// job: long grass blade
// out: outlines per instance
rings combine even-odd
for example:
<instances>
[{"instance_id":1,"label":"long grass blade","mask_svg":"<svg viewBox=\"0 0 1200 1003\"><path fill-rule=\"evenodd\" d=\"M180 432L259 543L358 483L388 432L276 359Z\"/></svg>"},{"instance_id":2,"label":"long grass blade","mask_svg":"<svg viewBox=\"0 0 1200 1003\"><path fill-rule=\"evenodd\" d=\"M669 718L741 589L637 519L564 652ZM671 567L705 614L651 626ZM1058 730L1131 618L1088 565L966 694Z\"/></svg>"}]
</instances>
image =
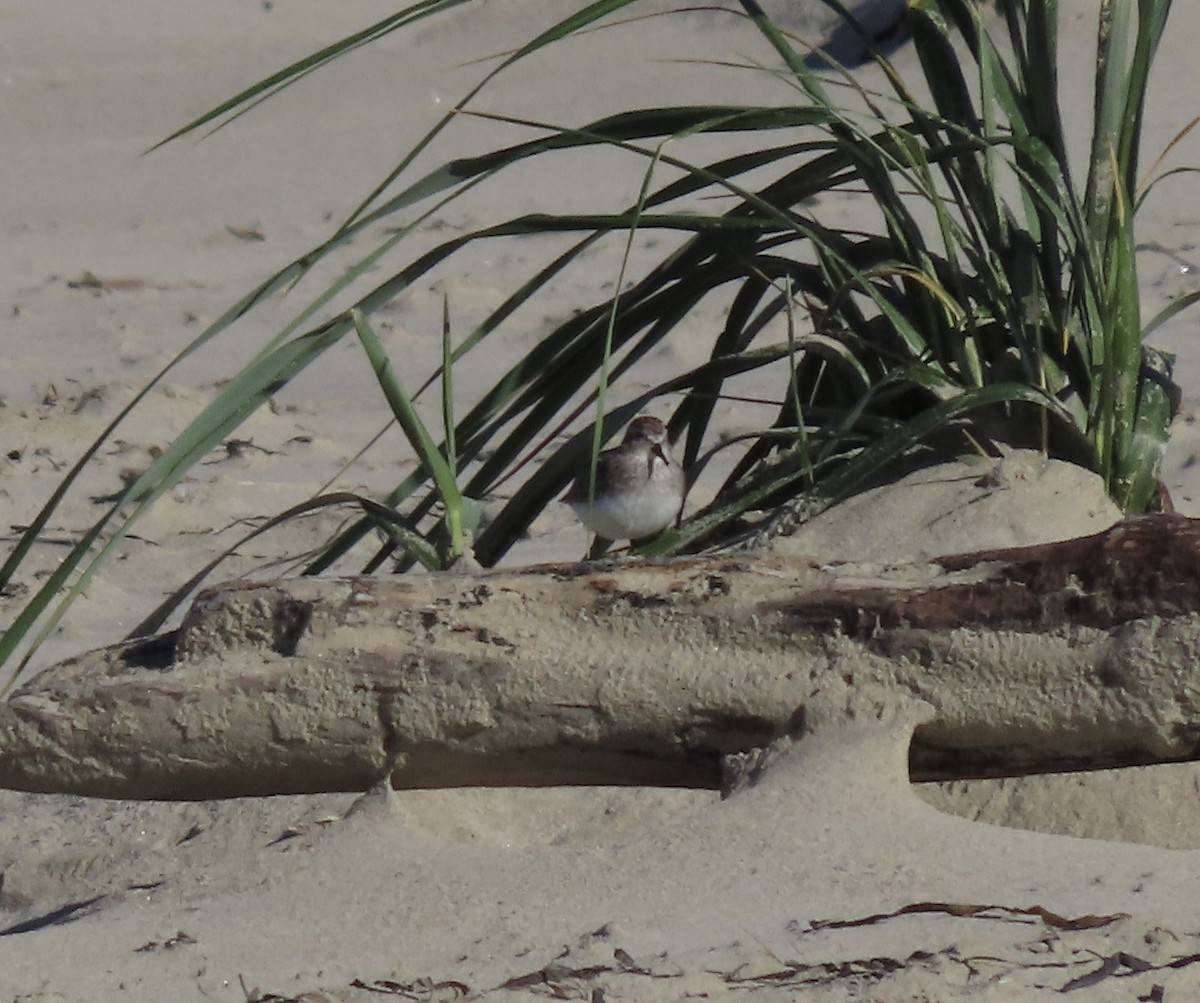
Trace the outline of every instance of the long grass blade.
<instances>
[{"instance_id":1,"label":"long grass blade","mask_svg":"<svg viewBox=\"0 0 1200 1003\"><path fill-rule=\"evenodd\" d=\"M430 472L446 512L446 522L451 535L450 559L457 558L462 552L462 496L457 484L456 472L447 461L446 457L430 435L412 402L397 379L389 358L362 312L353 308L350 316L361 343L385 397L392 409L397 422L412 446L420 463Z\"/></svg>"}]
</instances>

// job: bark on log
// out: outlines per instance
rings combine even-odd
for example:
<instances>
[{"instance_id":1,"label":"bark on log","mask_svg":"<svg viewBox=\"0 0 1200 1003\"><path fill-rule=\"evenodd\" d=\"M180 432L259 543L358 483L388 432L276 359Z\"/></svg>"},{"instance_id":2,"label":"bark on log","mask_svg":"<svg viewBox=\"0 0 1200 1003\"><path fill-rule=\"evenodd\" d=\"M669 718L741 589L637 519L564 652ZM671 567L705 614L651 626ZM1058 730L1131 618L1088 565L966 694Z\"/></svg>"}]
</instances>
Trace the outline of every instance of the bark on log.
<instances>
[{"instance_id":1,"label":"bark on log","mask_svg":"<svg viewBox=\"0 0 1200 1003\"><path fill-rule=\"evenodd\" d=\"M1007 774L1200 758L1200 523L1174 515L1127 521L1101 534L1060 543L942 558L927 565L823 567L769 553L677 561L543 567L416 580L308 579L211 589L199 596L178 631L85 654L47 669L0 706L0 786L120 797L189 798L362 789L390 774L396 786L585 782L717 785L722 756L761 747L802 728L806 707L855 703L864 689L886 702L916 698L933 706L933 718L917 730L910 757L913 779Z\"/></svg>"}]
</instances>

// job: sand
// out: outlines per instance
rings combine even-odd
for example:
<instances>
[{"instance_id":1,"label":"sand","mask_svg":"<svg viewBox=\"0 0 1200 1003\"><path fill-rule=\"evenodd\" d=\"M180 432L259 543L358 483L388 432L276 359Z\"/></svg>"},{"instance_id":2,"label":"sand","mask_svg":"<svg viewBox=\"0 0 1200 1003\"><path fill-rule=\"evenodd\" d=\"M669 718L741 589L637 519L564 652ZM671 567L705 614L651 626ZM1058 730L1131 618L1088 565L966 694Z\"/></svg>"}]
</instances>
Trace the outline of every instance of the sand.
<instances>
[{"instance_id":1,"label":"sand","mask_svg":"<svg viewBox=\"0 0 1200 1003\"><path fill-rule=\"evenodd\" d=\"M751 999L1039 999L1069 988L1079 999L1189 999L1200 983L1195 877L1200 860L1200 771L1190 765L913 788L902 765L915 709L900 699L832 715L784 755L761 784L721 802L716 792L633 788L469 789L163 803L0 792L0 1000L309 999L666 999L751 995ZM547 16L539 3L486 4L365 49L210 138L140 155L170 131L270 70L395 9L381 0L232 0L37 4L11 0L0 14L0 331L7 365L0 379L0 494L10 543L79 451L164 363L243 292L322 238L482 70L469 61L523 41ZM239 440L158 502L30 668L116 640L184 576L225 545L237 520L273 513L324 485L387 418L357 347L347 345L237 433ZM1114 518L1093 482L1016 459L973 496L935 477L831 513L789 544L826 560L890 561L950 549L1062 538L1098 529ZM663 52L769 57L756 36L712 13L653 21L542 56L495 89L486 107L570 123L647 102L778 99L787 92L761 75L660 61ZM302 301L286 299L248 319L225 344L172 372L57 518L34 561L42 574L98 513L95 504L185 423L247 355L286 322ZM1143 210L1141 279L1147 315L1196 284L1192 179L1168 182ZM1200 7L1177 3L1148 104L1147 164L1193 116L1200 73L1189 44L1200 30ZM1163 327L1155 342L1175 352L1186 402L1166 462L1167 483L1181 512L1200 515L1200 361L1187 312ZM477 249L442 276L464 330L548 251L528 243ZM511 358L556 319L597 299L620 265L615 245L495 339L494 359ZM442 286L416 287L380 324L387 348L424 374L437 360ZM445 226L477 225L493 215L581 204L567 172L547 185L501 177L455 209ZM1068 115L1082 121L1089 110L1091 0L1062 2ZM564 505L542 516L511 562L578 558L587 542ZM410 461L393 432L338 486L382 491ZM599 157L572 167L589 197L627 198L642 170ZM330 520L251 544L224 572L231 576L314 542ZM424 164L523 136L478 122L439 141ZM681 334L622 393L628 397L693 358ZM736 431L752 419L743 406L718 411L718 429ZM1198 139L1189 135L1171 153L1170 165L1196 163ZM491 371L462 374L463 398L479 394ZM21 596L0 599L0 615L12 617ZM688 320L710 330L716 314Z\"/></svg>"}]
</instances>

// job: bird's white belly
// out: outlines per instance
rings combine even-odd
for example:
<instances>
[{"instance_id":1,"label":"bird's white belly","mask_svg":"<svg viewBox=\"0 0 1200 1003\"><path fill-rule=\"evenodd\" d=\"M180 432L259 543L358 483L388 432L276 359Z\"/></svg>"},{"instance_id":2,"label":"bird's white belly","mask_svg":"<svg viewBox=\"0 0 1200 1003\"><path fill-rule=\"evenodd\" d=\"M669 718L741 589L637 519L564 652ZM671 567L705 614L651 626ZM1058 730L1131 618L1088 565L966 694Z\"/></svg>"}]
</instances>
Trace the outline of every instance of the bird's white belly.
<instances>
[{"instance_id":1,"label":"bird's white belly","mask_svg":"<svg viewBox=\"0 0 1200 1003\"><path fill-rule=\"evenodd\" d=\"M636 540L655 535L668 526L678 514L681 499L669 492L643 491L620 497L597 497L590 506L585 502L572 502L572 507L582 522L595 534L609 540Z\"/></svg>"}]
</instances>

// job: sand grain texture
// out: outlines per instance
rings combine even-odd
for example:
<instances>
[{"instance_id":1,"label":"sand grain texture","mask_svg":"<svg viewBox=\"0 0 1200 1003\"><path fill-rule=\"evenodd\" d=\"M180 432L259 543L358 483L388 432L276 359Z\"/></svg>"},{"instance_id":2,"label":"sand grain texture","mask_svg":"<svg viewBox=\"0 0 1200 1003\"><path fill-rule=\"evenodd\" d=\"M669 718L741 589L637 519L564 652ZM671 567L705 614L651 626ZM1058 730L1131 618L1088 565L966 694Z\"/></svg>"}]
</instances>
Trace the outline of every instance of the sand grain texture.
<instances>
[{"instance_id":1,"label":"sand grain texture","mask_svg":"<svg viewBox=\"0 0 1200 1003\"><path fill-rule=\"evenodd\" d=\"M922 706L846 688L752 785L723 801L714 790L595 787L384 791L167 803L0 791L0 1002L172 999L478 999L981 999L1179 1000L1197 997L1200 773L1190 765L912 788L906 772L910 733L924 720ZM209 0L10 2L0 16L0 332L7 362L0 383L0 493L8 538L37 511L59 473L161 365L249 288L323 238L482 70L470 60L519 44L545 23L545 4L482 4L482 24L463 12L364 50L199 144L190 141L141 157L162 136L268 71L396 10L386 0ZM388 416L358 351L348 345L157 504L32 667L37 670L119 639L176 583L226 545L234 521L273 512L319 488ZM1046 542L1100 531L1114 521L1094 487L1021 462L867 502L899 507L834 512L791 542L793 556L882 567L953 551ZM766 76L661 61L671 55L772 58L746 25L706 13L671 24L658 18L544 55L492 91L487 108L572 124L647 102L791 100L791 92ZM205 403L228 375L299 308L287 301L251 318L223 351L189 361L148 398L146 412L102 458L36 552L39 572L50 568L110 494ZM477 225L494 212L569 211L583 193L631 202L645 167L593 152L554 181L499 177L437 222L445 230ZM1193 179L1169 179L1143 209L1141 278L1147 315L1195 287ZM1143 149L1152 159L1197 112L1200 6L1178 3L1164 41ZM498 364L516 357L549 323L605 296L624 249L596 250L586 274L563 278L548 301L495 335L487 368L461 375L463 398L476 400ZM554 251L527 243L471 249L445 277L464 331ZM1165 466L1180 512L1200 515L1195 315L1182 313L1157 338L1177 354L1186 403ZM387 348L423 376L439 359L441 291L421 286L378 320ZM512 558L514 564L577 559L586 541L565 510L547 512ZM722 319L714 306L646 363L645 386L684 363ZM1093 71L1086 44L1068 45L1062 74L1067 122L1087 120ZM356 471L356 490L383 491L410 460L393 436ZM522 131L480 123L468 143L447 134L419 170L472 150L527 139ZM300 553L330 527L325 522L247 549L224 573L236 576L282 550ZM1090 39L1094 2L1062 2L1063 38ZM749 420L741 406L721 405L716 430L737 433ZM1200 162L1196 135L1181 140L1167 167ZM634 271L663 250L635 247ZM903 47L894 56L902 72L916 68ZM21 595L0 600L10 617Z\"/></svg>"}]
</instances>

